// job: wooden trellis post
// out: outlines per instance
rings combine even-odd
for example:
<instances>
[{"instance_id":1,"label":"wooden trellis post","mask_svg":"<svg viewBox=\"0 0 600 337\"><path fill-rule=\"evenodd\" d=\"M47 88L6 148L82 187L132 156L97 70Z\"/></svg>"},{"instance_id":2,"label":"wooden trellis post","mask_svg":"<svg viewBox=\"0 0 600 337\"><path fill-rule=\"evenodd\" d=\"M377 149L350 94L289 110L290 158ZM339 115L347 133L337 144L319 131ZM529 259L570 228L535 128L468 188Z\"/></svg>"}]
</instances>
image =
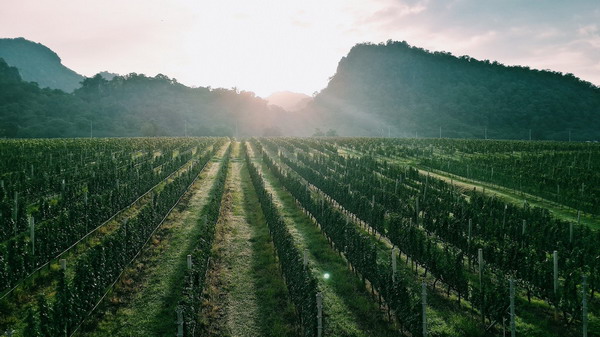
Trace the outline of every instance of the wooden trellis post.
<instances>
[{"instance_id":1,"label":"wooden trellis post","mask_svg":"<svg viewBox=\"0 0 600 337\"><path fill-rule=\"evenodd\" d=\"M392 265L392 279L394 283L396 281L397 265L397 248L393 248L391 251Z\"/></svg>"},{"instance_id":2,"label":"wooden trellis post","mask_svg":"<svg viewBox=\"0 0 600 337\"><path fill-rule=\"evenodd\" d=\"M510 289L510 321L511 337L515 337L516 333L515 318L515 291L514 280L510 278L509 283Z\"/></svg>"},{"instance_id":3,"label":"wooden trellis post","mask_svg":"<svg viewBox=\"0 0 600 337\"><path fill-rule=\"evenodd\" d=\"M183 329L183 308L180 306L178 306L176 310L177 316L177 323L176 321L177 327L177 337L182 337L184 336Z\"/></svg>"},{"instance_id":4,"label":"wooden trellis post","mask_svg":"<svg viewBox=\"0 0 600 337\"><path fill-rule=\"evenodd\" d=\"M419 223L419 198L417 197L415 202L416 212L416 217L417 227Z\"/></svg>"},{"instance_id":5,"label":"wooden trellis post","mask_svg":"<svg viewBox=\"0 0 600 337\"><path fill-rule=\"evenodd\" d=\"M323 302L322 304L323 297L321 292L320 292L316 294L317 310L317 335L318 337L322 337L323 335L323 327L322 316Z\"/></svg>"},{"instance_id":6,"label":"wooden trellis post","mask_svg":"<svg viewBox=\"0 0 600 337\"><path fill-rule=\"evenodd\" d=\"M13 230L16 235L17 230L18 212L18 193L16 190L14 193L14 198L13 217Z\"/></svg>"},{"instance_id":7,"label":"wooden trellis post","mask_svg":"<svg viewBox=\"0 0 600 337\"><path fill-rule=\"evenodd\" d=\"M422 331L423 337L427 337L428 334L427 329L427 316L426 312L427 302L427 296L426 283L422 281Z\"/></svg>"},{"instance_id":8,"label":"wooden trellis post","mask_svg":"<svg viewBox=\"0 0 600 337\"><path fill-rule=\"evenodd\" d=\"M554 294L557 295L558 291L558 252L555 250L553 253L553 272L554 290Z\"/></svg>"},{"instance_id":9,"label":"wooden trellis post","mask_svg":"<svg viewBox=\"0 0 600 337\"><path fill-rule=\"evenodd\" d=\"M303 254L303 265L305 269L307 268L308 264L308 249L304 249Z\"/></svg>"},{"instance_id":10,"label":"wooden trellis post","mask_svg":"<svg viewBox=\"0 0 600 337\"><path fill-rule=\"evenodd\" d=\"M571 221L569 224L569 242L572 243L573 239L573 224Z\"/></svg>"},{"instance_id":11,"label":"wooden trellis post","mask_svg":"<svg viewBox=\"0 0 600 337\"><path fill-rule=\"evenodd\" d=\"M582 331L583 337L588 337L587 329L588 327L588 315L587 294L587 288L586 277L584 274L582 284Z\"/></svg>"},{"instance_id":12,"label":"wooden trellis post","mask_svg":"<svg viewBox=\"0 0 600 337\"><path fill-rule=\"evenodd\" d=\"M35 224L34 217L30 215L29 220L30 238L31 243L32 247L32 255L35 255Z\"/></svg>"},{"instance_id":13,"label":"wooden trellis post","mask_svg":"<svg viewBox=\"0 0 600 337\"><path fill-rule=\"evenodd\" d=\"M470 247L470 244L472 236L472 219L469 219L468 224L468 243Z\"/></svg>"},{"instance_id":14,"label":"wooden trellis post","mask_svg":"<svg viewBox=\"0 0 600 337\"><path fill-rule=\"evenodd\" d=\"M480 285L483 289L482 279L483 267L483 252L482 248L479 248L478 251L478 261L479 275Z\"/></svg>"}]
</instances>

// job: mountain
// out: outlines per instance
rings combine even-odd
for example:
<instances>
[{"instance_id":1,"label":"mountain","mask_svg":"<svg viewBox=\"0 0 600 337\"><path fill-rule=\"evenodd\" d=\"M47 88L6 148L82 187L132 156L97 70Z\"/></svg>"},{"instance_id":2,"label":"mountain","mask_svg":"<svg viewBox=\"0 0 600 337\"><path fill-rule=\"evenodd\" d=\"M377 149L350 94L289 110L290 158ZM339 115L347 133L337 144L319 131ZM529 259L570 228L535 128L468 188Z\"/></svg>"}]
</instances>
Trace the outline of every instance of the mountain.
<instances>
[{"instance_id":1,"label":"mountain","mask_svg":"<svg viewBox=\"0 0 600 337\"><path fill-rule=\"evenodd\" d=\"M248 92L225 89L189 88L164 75L152 77L134 73L123 76L115 76L109 81L100 74L83 80L82 86L72 93L40 87L33 83L22 80L17 69L0 59L0 137L88 137L93 123L93 135L99 137L147 136L246 136L288 132L292 126L285 120L290 120L287 112Z\"/></svg>"},{"instance_id":2,"label":"mountain","mask_svg":"<svg viewBox=\"0 0 600 337\"><path fill-rule=\"evenodd\" d=\"M310 116L312 127L335 128L341 135L380 136L414 136L439 137L440 131L443 137L474 137L483 138L486 133L489 138L519 139L527 138L530 131L533 139L546 139L567 140L570 129L575 140L591 140L600 139L600 88L573 75L518 66L508 66L486 60L482 61L466 56L457 57L445 52L434 52L411 46L404 42L388 42L384 44L359 44L352 48L348 55L339 62L336 73L305 111Z\"/></svg>"},{"instance_id":3,"label":"mountain","mask_svg":"<svg viewBox=\"0 0 600 337\"><path fill-rule=\"evenodd\" d=\"M288 111L296 111L302 109L307 106L312 99L311 97L305 94L300 93L296 93L288 91L280 91L272 94L265 99L270 103L268 104L276 105L281 107Z\"/></svg>"},{"instance_id":4,"label":"mountain","mask_svg":"<svg viewBox=\"0 0 600 337\"><path fill-rule=\"evenodd\" d=\"M504 65L486 60L482 61L466 56L457 57L445 52L432 52L400 42L356 45L339 63L335 74L324 89L313 98L289 92L276 93L265 100L249 92L226 89L190 88L164 75L152 77L134 73L122 76L103 72L91 78L83 78L70 88L73 92L46 88L41 79L36 80L40 85L31 82L31 74L45 74L57 80L65 78L51 73L69 73L56 54L44 46L22 39L2 39L0 45L0 54L24 62L19 70L0 58L0 137L87 137L92 123L94 136L205 136L218 135L241 136L278 135L305 136L322 133L346 136L402 136L484 138L523 139L531 135L532 139L573 140L600 140L600 88L569 74ZM299 112L292 112L305 104Z\"/></svg>"},{"instance_id":5,"label":"mountain","mask_svg":"<svg viewBox=\"0 0 600 337\"><path fill-rule=\"evenodd\" d=\"M31 82L37 82L41 88L46 88L59 89L67 92L71 92L80 86L80 82L85 78L63 65L59 56L54 52L44 45L27 40L23 38L4 38L0 40L0 58L3 58L8 64L17 68L23 80Z\"/></svg>"}]
</instances>

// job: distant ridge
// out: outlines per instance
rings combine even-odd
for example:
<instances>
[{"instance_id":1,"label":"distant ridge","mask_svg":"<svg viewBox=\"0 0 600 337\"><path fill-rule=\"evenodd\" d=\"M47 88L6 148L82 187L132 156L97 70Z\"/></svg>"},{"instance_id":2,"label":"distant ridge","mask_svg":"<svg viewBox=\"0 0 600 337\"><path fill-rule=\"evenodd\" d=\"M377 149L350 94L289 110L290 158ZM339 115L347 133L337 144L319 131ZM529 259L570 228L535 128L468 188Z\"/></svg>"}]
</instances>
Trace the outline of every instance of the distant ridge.
<instances>
[{"instance_id":1,"label":"distant ridge","mask_svg":"<svg viewBox=\"0 0 600 337\"><path fill-rule=\"evenodd\" d=\"M530 129L533 139L568 140L570 129L575 140L600 140L600 88L571 74L536 70L525 67L511 67L486 60L482 61L466 56L457 57L445 52L434 52L411 46L404 42L389 41L384 44L357 44L339 63L336 73L325 88L315 98L309 109L316 121L322 128L335 127L344 135L379 136L415 136L438 137L441 131L441 137L484 138L487 133L488 138L527 139Z\"/></svg>"},{"instance_id":2,"label":"distant ridge","mask_svg":"<svg viewBox=\"0 0 600 337\"><path fill-rule=\"evenodd\" d=\"M331 129L341 136L441 137L517 139L552 140L600 140L600 88L569 74L531 69L527 67L510 67L486 60L482 61L466 56L457 57L445 52L432 52L411 46L404 42L388 42L384 44L357 44L339 63L336 73L325 88L314 97L290 92L275 93L264 100L250 92L210 87L190 88L162 74L151 77L140 74L117 75L105 71L91 78L85 78L63 66L57 54L40 44L19 38L0 41L0 82L0 137L86 137L92 124L94 136L203 136L220 135L239 136L276 135L307 136Z\"/></svg>"},{"instance_id":3,"label":"distant ridge","mask_svg":"<svg viewBox=\"0 0 600 337\"><path fill-rule=\"evenodd\" d=\"M268 104L277 105L283 108L288 111L296 111L301 109L305 107L312 99L311 97L305 94L292 92L288 91L282 91L280 92L276 92L267 97L266 100L270 103Z\"/></svg>"},{"instance_id":4,"label":"distant ridge","mask_svg":"<svg viewBox=\"0 0 600 337\"><path fill-rule=\"evenodd\" d=\"M85 77L63 65L59 56L54 52L44 45L27 40L23 38L4 38L0 40L0 58L3 58L9 65L17 68L23 80L31 82L37 82L41 88L46 88L59 89L67 92L71 92L80 87L80 83Z\"/></svg>"}]
</instances>

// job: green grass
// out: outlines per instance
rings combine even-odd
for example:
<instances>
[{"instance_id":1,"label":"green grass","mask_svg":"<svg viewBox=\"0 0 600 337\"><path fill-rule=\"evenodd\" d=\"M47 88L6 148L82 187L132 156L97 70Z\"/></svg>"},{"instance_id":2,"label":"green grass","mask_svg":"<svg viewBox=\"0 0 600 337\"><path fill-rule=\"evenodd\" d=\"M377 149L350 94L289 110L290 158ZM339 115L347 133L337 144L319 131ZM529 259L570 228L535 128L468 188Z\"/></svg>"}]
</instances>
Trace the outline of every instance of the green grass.
<instances>
[{"instance_id":1,"label":"green grass","mask_svg":"<svg viewBox=\"0 0 600 337\"><path fill-rule=\"evenodd\" d=\"M16 330L15 336L19 336L25 325L24 321L29 307L37 308L36 301L36 294L45 294L49 302L52 302L54 294L56 290L59 261L52 261L47 267L42 269L27 280L10 295L0 301L0 327L9 326ZM152 200L152 194L150 193L135 203L135 204L119 213L115 218L104 225L60 258L67 260L67 276L71 278L74 271L72 263L81 255L91 248L101 243L102 238L115 230L122 224L124 220L132 217L139 213L139 212L144 205ZM163 189L165 185L190 167L191 162L188 162L182 167L174 172L173 177L167 179L162 181L154 187L153 191L156 192Z\"/></svg>"},{"instance_id":2,"label":"green grass","mask_svg":"<svg viewBox=\"0 0 600 337\"><path fill-rule=\"evenodd\" d=\"M293 305L290 303L286 286L281 276L277 261L275 257L275 250L270 238L269 232L255 192L252 186L247 168L243 167L241 174L241 182L243 194L243 210L250 225L252 232L251 242L254 253L252 261L251 275L254 280L255 285L259 316L258 324L262 336L268 337L291 336L297 335L296 330L298 324Z\"/></svg>"},{"instance_id":3,"label":"green grass","mask_svg":"<svg viewBox=\"0 0 600 337\"><path fill-rule=\"evenodd\" d=\"M324 327L326 336L400 336L399 329L384 318L386 314L381 310L375 300L360 279L349 270L346 261L330 247L326 238L307 216L297 207L291 194L283 189L274 176L268 170L264 164L262 170L268 186L274 192L275 202L281 204L281 211L300 249L309 248L309 264L312 271L319 282L318 286L324 297ZM323 275L329 272L330 278L325 280Z\"/></svg>"},{"instance_id":4,"label":"green grass","mask_svg":"<svg viewBox=\"0 0 600 337\"><path fill-rule=\"evenodd\" d=\"M553 308L543 300L533 298L531 303L527 302L525 293L521 292L517 294L516 303L516 313L517 317L516 324L518 334L535 337L540 336L577 336L581 326L567 326L561 315L555 320ZM508 189L489 184L468 179L441 171L436 170L433 175L448 182L452 179L456 185L459 185L469 189L476 187L481 191L485 187L487 193L495 193L499 198L511 203L522 205L523 197L519 193L515 193ZM576 211L574 215L572 210L542 199L528 195L528 203L535 206L548 208L553 207L551 210L557 216L567 220L576 221ZM406 164L415 166L415 163L409 160L405 160L378 156L399 164ZM590 327L589 331L598 331L592 329L600 324L594 315L590 313L589 318ZM476 282L478 278L476 274L469 271L468 276L471 283ZM360 153L349 149L344 149L343 152L348 155L360 156ZM587 224L594 228L594 223L588 222ZM501 323L500 321L499 328L501 330ZM590 216L588 220L592 220ZM590 307L594 306L590 303Z\"/></svg>"},{"instance_id":5,"label":"green grass","mask_svg":"<svg viewBox=\"0 0 600 337\"><path fill-rule=\"evenodd\" d=\"M167 336L175 333L175 309L181 294L186 265L186 255L191 251L201 231L200 222L203 222L204 209L217 172L222 158L211 160L212 166L202 174L202 179L196 182L201 191L194 191L169 217L153 238L142 254L126 272L115 288L109 300L105 300L103 304L86 325L84 331L86 336Z\"/></svg>"},{"instance_id":6,"label":"green grass","mask_svg":"<svg viewBox=\"0 0 600 337\"><path fill-rule=\"evenodd\" d=\"M256 292L256 283L253 276L252 263L254 256L254 251L252 245L252 231L244 213L243 200L243 191L240 180L241 168L239 157L239 144L235 143L232 149L233 160L231 162L219 220L216 226L216 234L211 253L211 268L208 275L202 315L203 321L201 335L222 336L259 336L259 307Z\"/></svg>"}]
</instances>

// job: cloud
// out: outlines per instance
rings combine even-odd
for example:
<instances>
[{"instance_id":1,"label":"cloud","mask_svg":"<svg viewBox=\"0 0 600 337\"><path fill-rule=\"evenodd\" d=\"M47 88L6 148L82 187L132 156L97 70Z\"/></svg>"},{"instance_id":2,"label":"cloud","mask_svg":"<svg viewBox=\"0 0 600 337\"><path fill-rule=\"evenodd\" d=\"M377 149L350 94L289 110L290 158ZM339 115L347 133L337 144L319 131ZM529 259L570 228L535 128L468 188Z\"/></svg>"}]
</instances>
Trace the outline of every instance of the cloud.
<instances>
[{"instance_id":1,"label":"cloud","mask_svg":"<svg viewBox=\"0 0 600 337\"><path fill-rule=\"evenodd\" d=\"M263 96L275 91L290 90L309 94L322 89L333 74L339 61L356 43L404 40L415 46L509 64L571 72L584 79L600 84L600 5L597 0L581 0L569 2L558 0L338 0L250 0L244 1L226 0L207 2L183 0L126 0L61 0L49 2L30 0L5 0L0 15L0 36L11 37L22 36L47 45L58 53L66 65L88 76L104 69L121 73L135 72L149 74L164 73L189 85L233 87L254 91Z\"/></svg>"},{"instance_id":2,"label":"cloud","mask_svg":"<svg viewBox=\"0 0 600 337\"><path fill-rule=\"evenodd\" d=\"M579 28L578 31L579 35L585 36L596 35L599 31L600 30L597 24L591 24Z\"/></svg>"}]
</instances>

